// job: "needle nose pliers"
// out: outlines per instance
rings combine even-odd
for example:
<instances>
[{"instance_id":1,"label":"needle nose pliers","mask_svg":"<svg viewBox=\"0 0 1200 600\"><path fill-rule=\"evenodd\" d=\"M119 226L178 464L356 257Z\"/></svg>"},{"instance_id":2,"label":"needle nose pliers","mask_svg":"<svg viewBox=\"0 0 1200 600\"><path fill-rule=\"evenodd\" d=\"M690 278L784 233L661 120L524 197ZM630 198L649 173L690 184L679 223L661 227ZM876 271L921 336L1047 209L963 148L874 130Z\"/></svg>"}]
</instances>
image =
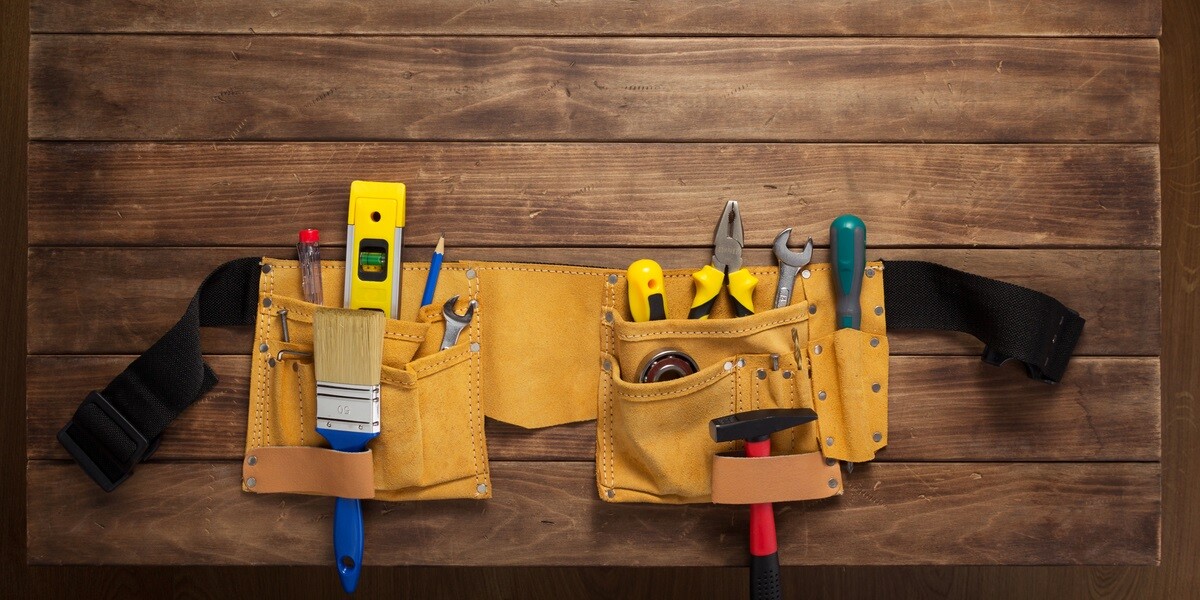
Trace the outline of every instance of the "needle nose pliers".
<instances>
[{"instance_id":1,"label":"needle nose pliers","mask_svg":"<svg viewBox=\"0 0 1200 600\"><path fill-rule=\"evenodd\" d=\"M753 292L759 280L746 269L741 267L741 254L744 243L743 228L737 201L728 201L717 226L714 238L714 252L712 262L693 274L697 290L689 315L689 319L707 319L722 287L727 285L730 295L733 299L735 314L740 317L753 314Z\"/></svg>"}]
</instances>

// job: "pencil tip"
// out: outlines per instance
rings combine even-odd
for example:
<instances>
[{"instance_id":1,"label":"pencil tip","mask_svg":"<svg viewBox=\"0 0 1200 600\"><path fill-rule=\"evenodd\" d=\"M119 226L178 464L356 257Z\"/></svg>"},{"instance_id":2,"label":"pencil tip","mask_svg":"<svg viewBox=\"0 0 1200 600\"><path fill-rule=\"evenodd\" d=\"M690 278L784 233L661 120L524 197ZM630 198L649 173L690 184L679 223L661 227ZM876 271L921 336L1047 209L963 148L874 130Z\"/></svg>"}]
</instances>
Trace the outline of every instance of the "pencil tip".
<instances>
[{"instance_id":1,"label":"pencil tip","mask_svg":"<svg viewBox=\"0 0 1200 600\"><path fill-rule=\"evenodd\" d=\"M440 236L435 249L435 253L444 253L444 235Z\"/></svg>"}]
</instances>

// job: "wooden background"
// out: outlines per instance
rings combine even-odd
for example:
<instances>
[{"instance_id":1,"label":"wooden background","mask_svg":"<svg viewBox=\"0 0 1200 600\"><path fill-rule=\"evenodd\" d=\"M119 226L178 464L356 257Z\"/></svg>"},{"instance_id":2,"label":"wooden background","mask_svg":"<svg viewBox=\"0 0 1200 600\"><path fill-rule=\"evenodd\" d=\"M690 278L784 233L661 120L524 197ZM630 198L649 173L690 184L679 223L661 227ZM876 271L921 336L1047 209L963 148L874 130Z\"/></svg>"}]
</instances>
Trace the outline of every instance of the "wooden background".
<instances>
[{"instance_id":1,"label":"wooden background","mask_svg":"<svg viewBox=\"0 0 1200 600\"><path fill-rule=\"evenodd\" d=\"M817 236L843 210L864 215L879 256L923 257L1047 290L1083 312L1090 324L1066 383L1053 389L977 363L969 339L900 334L893 340L892 443L879 463L855 472L844 499L781 510L785 562L793 564L1148 564L1158 559L1158 513L1162 510L1162 567L793 567L786 574L797 597L908 596L1180 597L1196 590L1196 360L1187 349L1196 329L1198 133L1194 2L1167 0L1163 24L1161 158L1160 154L1158 3L1143 0L1034 3L811 2L796 6L761 0L695 9L683 3L438 3L286 4L33 0L4 6L6 146L28 152L6 152L5 238L11 240L2 313L29 326L4 330L3 423L24 423L6 436L3 479L29 495L5 494L5 576L19 595L337 595L336 579L324 562L328 501L243 496L236 487L245 409L246 333L214 331L204 342L223 384L171 429L158 456L114 495L102 496L53 443L52 435L87 389L100 386L172 324L203 273L224 258L259 253L284 256L300 223L336 231L348 179L377 177L410 183L410 258L423 258L441 230L461 256L618 265L648 253L670 266L698 266L705 258L713 211L728 197L743 201L751 262L767 262L773 233L788 225ZM486 503L369 504L369 554L375 564L492 565L488 568L368 567L361 594L409 597L735 597L744 592L742 569L661 568L629 570L615 565L735 565L741 560L742 517L720 507L675 508L601 504L591 485L591 426L528 432L488 423L497 498ZM20 567L25 563L298 563L308 567ZM24 119L26 49L29 120Z\"/></svg>"}]
</instances>

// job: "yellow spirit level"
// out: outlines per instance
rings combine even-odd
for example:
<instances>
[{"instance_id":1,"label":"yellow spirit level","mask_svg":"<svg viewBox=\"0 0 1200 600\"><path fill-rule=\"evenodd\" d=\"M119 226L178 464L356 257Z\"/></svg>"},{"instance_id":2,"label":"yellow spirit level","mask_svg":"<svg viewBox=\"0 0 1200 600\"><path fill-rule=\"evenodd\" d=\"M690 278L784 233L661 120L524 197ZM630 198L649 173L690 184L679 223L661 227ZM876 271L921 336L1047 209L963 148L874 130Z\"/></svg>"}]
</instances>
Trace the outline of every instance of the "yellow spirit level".
<instances>
[{"instance_id":1,"label":"yellow spirit level","mask_svg":"<svg viewBox=\"0 0 1200 600\"><path fill-rule=\"evenodd\" d=\"M405 220L405 205L406 189L404 183L354 181L351 186L348 216L344 307L352 309L374 309L382 311L390 318L398 318L400 296L402 233Z\"/></svg>"}]
</instances>

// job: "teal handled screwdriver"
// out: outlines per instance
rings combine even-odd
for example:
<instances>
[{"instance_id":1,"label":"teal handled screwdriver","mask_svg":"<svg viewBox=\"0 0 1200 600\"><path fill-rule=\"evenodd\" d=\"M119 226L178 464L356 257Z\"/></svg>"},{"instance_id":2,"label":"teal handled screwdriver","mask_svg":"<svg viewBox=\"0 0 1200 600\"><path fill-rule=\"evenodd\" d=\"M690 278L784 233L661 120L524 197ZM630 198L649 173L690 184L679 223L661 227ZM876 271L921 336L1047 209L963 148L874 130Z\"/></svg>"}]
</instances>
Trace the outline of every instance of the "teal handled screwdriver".
<instances>
[{"instance_id":1,"label":"teal handled screwdriver","mask_svg":"<svg viewBox=\"0 0 1200 600\"><path fill-rule=\"evenodd\" d=\"M866 230L864 222L857 216L850 214L838 216L830 225L831 262L833 267L836 304L836 321L838 329L859 329L861 320L861 306L860 297L865 268ZM847 473L853 472L854 462L844 462Z\"/></svg>"},{"instance_id":2,"label":"teal handled screwdriver","mask_svg":"<svg viewBox=\"0 0 1200 600\"><path fill-rule=\"evenodd\" d=\"M836 303L836 320L838 329L859 329L861 317L860 295L865 268L866 230L864 222L857 216L850 214L838 216L831 224L830 229L831 261L833 266Z\"/></svg>"}]
</instances>

